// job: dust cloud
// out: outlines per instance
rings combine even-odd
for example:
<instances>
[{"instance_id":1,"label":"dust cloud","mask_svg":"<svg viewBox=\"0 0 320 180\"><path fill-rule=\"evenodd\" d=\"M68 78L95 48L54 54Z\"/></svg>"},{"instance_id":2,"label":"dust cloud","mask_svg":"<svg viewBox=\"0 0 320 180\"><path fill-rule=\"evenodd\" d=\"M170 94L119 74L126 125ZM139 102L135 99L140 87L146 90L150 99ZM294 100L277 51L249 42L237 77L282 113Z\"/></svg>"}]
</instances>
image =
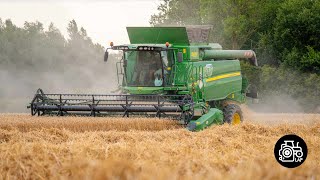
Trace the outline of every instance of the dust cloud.
<instances>
[{"instance_id":1,"label":"dust cloud","mask_svg":"<svg viewBox=\"0 0 320 180\"><path fill-rule=\"evenodd\" d=\"M252 100L247 101L249 102L247 103L251 110L262 113L295 113L304 112L304 110L298 100L296 100L290 96L282 93L283 94L273 95L264 95L259 101L255 103L254 104Z\"/></svg>"},{"instance_id":2,"label":"dust cloud","mask_svg":"<svg viewBox=\"0 0 320 180\"><path fill-rule=\"evenodd\" d=\"M103 61L103 53L100 59L92 59L88 58L85 62L80 62L76 60L70 59L70 61L66 62L62 65L56 67L53 65L49 67L37 67L31 69L42 69L38 72L33 70L9 68L8 69L0 68L0 82L1 86L0 91L0 112L9 113L17 113L30 112L27 108L38 88L42 88L45 93L81 93L104 94L109 93L113 90L117 89L117 85L116 63L121 58L121 54L116 53L109 56L108 62Z\"/></svg>"}]
</instances>

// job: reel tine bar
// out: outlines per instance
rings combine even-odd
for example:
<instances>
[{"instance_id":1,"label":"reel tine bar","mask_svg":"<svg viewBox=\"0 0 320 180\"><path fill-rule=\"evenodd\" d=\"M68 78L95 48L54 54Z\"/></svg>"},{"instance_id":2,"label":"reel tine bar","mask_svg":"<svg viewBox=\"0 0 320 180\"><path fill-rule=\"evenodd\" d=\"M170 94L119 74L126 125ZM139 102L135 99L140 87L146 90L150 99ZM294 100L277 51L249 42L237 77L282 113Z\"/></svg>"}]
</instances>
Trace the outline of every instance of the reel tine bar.
<instances>
[{"instance_id":1,"label":"reel tine bar","mask_svg":"<svg viewBox=\"0 0 320 180\"><path fill-rule=\"evenodd\" d=\"M186 111L188 111L188 107L191 107L193 102L190 97L186 98L189 95L113 95L91 94L44 94L42 90L39 89L30 104L31 111L31 115L49 115L54 114L61 116L68 114L95 116L99 115L103 116L112 113L119 113L127 117L132 114L141 113L154 114L155 116L160 118L162 114L164 115L168 113L180 115Z\"/></svg>"}]
</instances>

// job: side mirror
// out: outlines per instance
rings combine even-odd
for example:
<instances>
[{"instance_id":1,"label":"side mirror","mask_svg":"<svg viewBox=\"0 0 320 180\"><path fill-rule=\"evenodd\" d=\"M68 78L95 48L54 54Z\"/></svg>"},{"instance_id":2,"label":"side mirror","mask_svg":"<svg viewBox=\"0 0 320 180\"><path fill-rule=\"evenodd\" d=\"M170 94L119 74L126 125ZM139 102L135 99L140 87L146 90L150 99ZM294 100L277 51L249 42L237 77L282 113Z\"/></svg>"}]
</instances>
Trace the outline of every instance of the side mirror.
<instances>
[{"instance_id":1,"label":"side mirror","mask_svg":"<svg viewBox=\"0 0 320 180\"><path fill-rule=\"evenodd\" d=\"M183 60L183 53L182 52L178 52L177 57L178 62L180 62L180 64Z\"/></svg>"},{"instance_id":2,"label":"side mirror","mask_svg":"<svg viewBox=\"0 0 320 180\"><path fill-rule=\"evenodd\" d=\"M107 62L108 60L108 58L109 54L107 49L104 55L104 61Z\"/></svg>"}]
</instances>

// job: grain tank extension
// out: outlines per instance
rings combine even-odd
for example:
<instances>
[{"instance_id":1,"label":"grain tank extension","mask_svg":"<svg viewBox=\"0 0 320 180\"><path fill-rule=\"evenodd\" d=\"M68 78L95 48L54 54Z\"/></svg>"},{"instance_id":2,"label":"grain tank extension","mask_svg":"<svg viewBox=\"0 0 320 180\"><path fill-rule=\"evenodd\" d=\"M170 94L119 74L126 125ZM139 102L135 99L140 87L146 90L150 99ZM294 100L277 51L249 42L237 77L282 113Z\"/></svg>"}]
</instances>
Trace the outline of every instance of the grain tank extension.
<instances>
[{"instance_id":1,"label":"grain tank extension","mask_svg":"<svg viewBox=\"0 0 320 180\"><path fill-rule=\"evenodd\" d=\"M123 52L123 57L117 64L117 71L120 93L107 95L85 94L46 94L39 88L30 106L32 115L40 115L53 114L62 116L75 114L79 115L104 116L121 115L127 117L134 115L153 117L172 117L187 125L188 130L197 131L206 128L213 124L220 124L225 123L238 124L243 121L242 112L239 105L245 102L247 96L256 98L256 92L248 92L248 82L242 75L239 59L247 60L253 65L257 66L256 54L251 50L223 50L220 44L208 42L210 27L204 26L191 26L189 27L126 27L131 44L117 45L111 43L104 56L104 61L108 61L109 51L116 50Z\"/></svg>"}]
</instances>

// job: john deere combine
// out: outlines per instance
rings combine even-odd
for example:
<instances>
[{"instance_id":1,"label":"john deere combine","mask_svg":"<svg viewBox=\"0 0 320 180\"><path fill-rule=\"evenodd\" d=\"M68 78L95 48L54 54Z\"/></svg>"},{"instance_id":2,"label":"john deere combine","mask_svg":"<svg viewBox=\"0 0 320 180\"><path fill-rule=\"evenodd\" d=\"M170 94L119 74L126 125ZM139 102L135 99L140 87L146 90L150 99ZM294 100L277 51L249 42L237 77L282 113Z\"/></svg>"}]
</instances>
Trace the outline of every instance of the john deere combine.
<instances>
[{"instance_id":1,"label":"john deere combine","mask_svg":"<svg viewBox=\"0 0 320 180\"><path fill-rule=\"evenodd\" d=\"M224 123L239 124L243 120L241 108L237 105L245 102L246 95L256 99L256 93L247 91L249 85L246 79L242 76L239 59L248 59L253 65L257 65L255 53L251 50L223 50L219 44L208 42L210 27L202 26L194 26L192 27L126 27L131 44L125 45L115 45L111 43L104 56L104 61L108 61L109 51L114 50L119 50L123 52L123 59L117 63L118 80L121 93L116 95L78 94L45 94L39 88L30 106L32 115L45 115L52 114L61 116L73 114L95 116L120 115L128 117L132 115L143 115L157 117L173 117L185 123L190 131L201 130L213 124L220 124Z\"/></svg>"}]
</instances>

